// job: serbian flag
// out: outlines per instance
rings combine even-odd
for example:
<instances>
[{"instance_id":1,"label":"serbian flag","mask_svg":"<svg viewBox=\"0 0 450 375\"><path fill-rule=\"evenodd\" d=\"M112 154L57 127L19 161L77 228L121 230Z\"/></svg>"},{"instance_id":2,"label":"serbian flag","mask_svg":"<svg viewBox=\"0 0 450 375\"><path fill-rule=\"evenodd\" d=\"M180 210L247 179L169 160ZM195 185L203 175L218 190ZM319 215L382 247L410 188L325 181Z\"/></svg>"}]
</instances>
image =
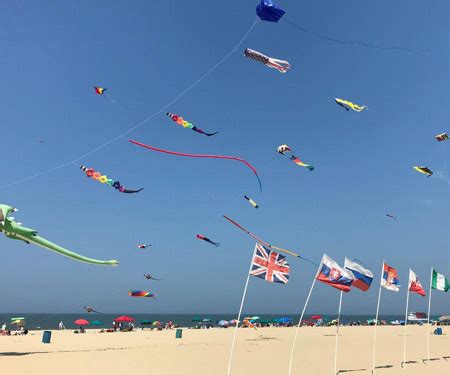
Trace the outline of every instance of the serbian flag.
<instances>
[{"instance_id":1,"label":"serbian flag","mask_svg":"<svg viewBox=\"0 0 450 375\"><path fill-rule=\"evenodd\" d=\"M354 282L353 280L352 286L357 288L363 291L367 291L370 287L373 280L373 274L370 270L363 267L359 264L354 261L345 258L344 267L352 273L354 277Z\"/></svg>"},{"instance_id":2,"label":"serbian flag","mask_svg":"<svg viewBox=\"0 0 450 375\"><path fill-rule=\"evenodd\" d=\"M351 291L351 286L354 279L352 273L345 269L340 267L336 262L324 254L321 263L321 268L319 273L316 278L317 280L334 287L342 291L347 292Z\"/></svg>"},{"instance_id":3,"label":"serbian flag","mask_svg":"<svg viewBox=\"0 0 450 375\"><path fill-rule=\"evenodd\" d=\"M422 296L423 297L425 297L426 294L416 274L410 268L409 277L409 284L408 289L410 292L414 292Z\"/></svg>"},{"instance_id":4,"label":"serbian flag","mask_svg":"<svg viewBox=\"0 0 450 375\"><path fill-rule=\"evenodd\" d=\"M400 287L399 279L397 270L391 267L384 263L383 266L383 275L381 281L381 286L385 288L386 289L397 292L399 291Z\"/></svg>"}]
</instances>

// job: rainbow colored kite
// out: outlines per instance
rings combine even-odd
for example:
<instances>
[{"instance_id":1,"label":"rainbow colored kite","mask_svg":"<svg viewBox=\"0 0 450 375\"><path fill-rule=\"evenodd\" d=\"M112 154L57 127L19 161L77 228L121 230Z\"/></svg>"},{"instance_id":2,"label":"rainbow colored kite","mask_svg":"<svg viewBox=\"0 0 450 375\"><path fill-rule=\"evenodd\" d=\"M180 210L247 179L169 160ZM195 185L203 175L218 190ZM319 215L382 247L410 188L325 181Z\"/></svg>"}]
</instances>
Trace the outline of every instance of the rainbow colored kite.
<instances>
[{"instance_id":1,"label":"rainbow colored kite","mask_svg":"<svg viewBox=\"0 0 450 375\"><path fill-rule=\"evenodd\" d=\"M141 297L156 298L156 295L145 291L133 290L129 290L128 295L132 297Z\"/></svg>"},{"instance_id":2,"label":"rainbow colored kite","mask_svg":"<svg viewBox=\"0 0 450 375\"><path fill-rule=\"evenodd\" d=\"M314 171L314 167L303 162L297 157L296 156L292 154L292 150L288 145L284 144L277 147L277 152L287 157L299 166L305 167L306 168L310 171Z\"/></svg>"},{"instance_id":3,"label":"rainbow colored kite","mask_svg":"<svg viewBox=\"0 0 450 375\"><path fill-rule=\"evenodd\" d=\"M219 132L209 133L208 133L198 128L191 123L185 120L181 116L167 112L166 115L179 125L185 128L189 128L198 133L203 134L209 137L214 135L218 133Z\"/></svg>"}]
</instances>

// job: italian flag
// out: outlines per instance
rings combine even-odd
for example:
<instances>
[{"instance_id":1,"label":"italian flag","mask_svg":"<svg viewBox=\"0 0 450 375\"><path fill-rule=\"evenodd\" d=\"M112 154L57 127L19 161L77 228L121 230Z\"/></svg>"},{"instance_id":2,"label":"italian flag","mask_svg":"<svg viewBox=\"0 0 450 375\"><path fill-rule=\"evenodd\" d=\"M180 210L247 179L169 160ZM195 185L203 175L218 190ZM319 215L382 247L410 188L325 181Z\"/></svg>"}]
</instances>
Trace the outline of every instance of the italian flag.
<instances>
[{"instance_id":1,"label":"italian flag","mask_svg":"<svg viewBox=\"0 0 450 375\"><path fill-rule=\"evenodd\" d=\"M433 268L432 277L432 289L434 289L446 292L449 290L449 283L448 281L443 274L437 273Z\"/></svg>"}]
</instances>

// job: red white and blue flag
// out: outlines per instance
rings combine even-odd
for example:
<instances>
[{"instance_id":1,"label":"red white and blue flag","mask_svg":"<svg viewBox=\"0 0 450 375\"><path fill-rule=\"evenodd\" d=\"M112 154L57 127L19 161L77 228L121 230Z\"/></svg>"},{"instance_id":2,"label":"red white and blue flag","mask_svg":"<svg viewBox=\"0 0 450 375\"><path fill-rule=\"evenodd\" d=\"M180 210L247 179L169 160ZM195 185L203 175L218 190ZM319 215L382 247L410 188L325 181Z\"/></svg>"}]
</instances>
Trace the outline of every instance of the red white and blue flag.
<instances>
[{"instance_id":1,"label":"red white and blue flag","mask_svg":"<svg viewBox=\"0 0 450 375\"><path fill-rule=\"evenodd\" d=\"M274 251L272 251L258 243L255 246L250 275L261 278L269 282L273 282L286 284L289 280L290 267L284 256L281 255Z\"/></svg>"},{"instance_id":2,"label":"red white and blue flag","mask_svg":"<svg viewBox=\"0 0 450 375\"><path fill-rule=\"evenodd\" d=\"M349 271L341 267L333 260L324 254L322 258L320 271L316 278L317 280L334 287L345 292L349 292L351 290L351 286L354 279L353 274Z\"/></svg>"},{"instance_id":3,"label":"red white and blue flag","mask_svg":"<svg viewBox=\"0 0 450 375\"><path fill-rule=\"evenodd\" d=\"M393 291L398 292L400 288L400 284L397 270L389 266L385 263L383 265L383 275L381 281L381 286L386 289Z\"/></svg>"},{"instance_id":4,"label":"red white and blue flag","mask_svg":"<svg viewBox=\"0 0 450 375\"><path fill-rule=\"evenodd\" d=\"M352 273L354 277L354 282L353 280L352 286L357 288L363 291L367 291L370 287L373 280L373 274L370 270L363 267L358 263L349 259L345 258L344 267Z\"/></svg>"}]
</instances>

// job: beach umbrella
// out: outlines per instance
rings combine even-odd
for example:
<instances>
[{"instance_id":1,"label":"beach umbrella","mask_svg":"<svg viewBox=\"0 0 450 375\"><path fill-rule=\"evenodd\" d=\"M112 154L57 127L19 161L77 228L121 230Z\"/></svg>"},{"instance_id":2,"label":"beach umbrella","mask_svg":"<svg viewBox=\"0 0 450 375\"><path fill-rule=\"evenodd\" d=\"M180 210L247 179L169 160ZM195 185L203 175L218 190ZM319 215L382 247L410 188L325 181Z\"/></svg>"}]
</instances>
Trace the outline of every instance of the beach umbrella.
<instances>
[{"instance_id":1,"label":"beach umbrella","mask_svg":"<svg viewBox=\"0 0 450 375\"><path fill-rule=\"evenodd\" d=\"M279 318L275 320L276 322L281 324L285 324L293 322L292 318L286 317L282 317L280 318Z\"/></svg>"},{"instance_id":2,"label":"beach umbrella","mask_svg":"<svg viewBox=\"0 0 450 375\"><path fill-rule=\"evenodd\" d=\"M134 322L135 320L134 318L127 316L121 316L113 320L116 322Z\"/></svg>"},{"instance_id":3,"label":"beach umbrella","mask_svg":"<svg viewBox=\"0 0 450 375\"><path fill-rule=\"evenodd\" d=\"M84 319L77 319L79 320L75 320L74 323L75 325L80 326L88 325L90 324L89 321L88 321Z\"/></svg>"},{"instance_id":4,"label":"beach umbrella","mask_svg":"<svg viewBox=\"0 0 450 375\"><path fill-rule=\"evenodd\" d=\"M20 320L19 321L25 320L25 317L12 317L11 319L11 323L12 322Z\"/></svg>"},{"instance_id":5,"label":"beach umbrella","mask_svg":"<svg viewBox=\"0 0 450 375\"><path fill-rule=\"evenodd\" d=\"M154 326L162 325L162 322L160 321L155 321L151 324Z\"/></svg>"},{"instance_id":6,"label":"beach umbrella","mask_svg":"<svg viewBox=\"0 0 450 375\"><path fill-rule=\"evenodd\" d=\"M92 325L99 326L104 325L104 323L100 321L96 320L92 321L89 323Z\"/></svg>"},{"instance_id":7,"label":"beach umbrella","mask_svg":"<svg viewBox=\"0 0 450 375\"><path fill-rule=\"evenodd\" d=\"M229 325L235 325L239 323L240 322L236 319L232 319L234 320L229 321Z\"/></svg>"},{"instance_id":8,"label":"beach umbrella","mask_svg":"<svg viewBox=\"0 0 450 375\"><path fill-rule=\"evenodd\" d=\"M229 324L229 322L225 320L219 320L217 323L217 325L222 327L230 325Z\"/></svg>"},{"instance_id":9,"label":"beach umbrella","mask_svg":"<svg viewBox=\"0 0 450 375\"><path fill-rule=\"evenodd\" d=\"M314 315L310 317L310 319L315 320L321 320L322 318L322 316L320 315Z\"/></svg>"},{"instance_id":10,"label":"beach umbrella","mask_svg":"<svg viewBox=\"0 0 450 375\"><path fill-rule=\"evenodd\" d=\"M202 322L207 323L212 322L212 319L206 318L205 317L202 321Z\"/></svg>"},{"instance_id":11,"label":"beach umbrella","mask_svg":"<svg viewBox=\"0 0 450 375\"><path fill-rule=\"evenodd\" d=\"M194 317L196 318L192 319L192 322L201 322L202 320L202 319L198 317Z\"/></svg>"},{"instance_id":12,"label":"beach umbrella","mask_svg":"<svg viewBox=\"0 0 450 375\"><path fill-rule=\"evenodd\" d=\"M252 322L260 319L261 319L259 316L255 316L248 319Z\"/></svg>"},{"instance_id":13,"label":"beach umbrella","mask_svg":"<svg viewBox=\"0 0 450 375\"><path fill-rule=\"evenodd\" d=\"M152 325L153 322L150 320L144 320L139 323L142 325Z\"/></svg>"}]
</instances>

